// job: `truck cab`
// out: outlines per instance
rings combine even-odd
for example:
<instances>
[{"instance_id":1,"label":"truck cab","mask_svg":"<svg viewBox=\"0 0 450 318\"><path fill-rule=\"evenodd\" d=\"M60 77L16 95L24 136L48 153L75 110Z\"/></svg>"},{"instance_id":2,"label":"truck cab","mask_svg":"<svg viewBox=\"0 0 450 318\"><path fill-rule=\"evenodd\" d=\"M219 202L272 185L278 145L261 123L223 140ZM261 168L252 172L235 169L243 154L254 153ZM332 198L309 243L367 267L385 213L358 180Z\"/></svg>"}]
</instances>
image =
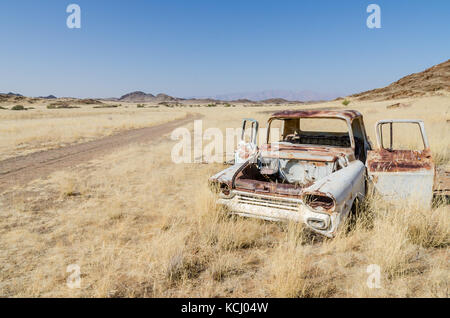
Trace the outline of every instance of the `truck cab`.
<instances>
[{"instance_id":1,"label":"truck cab","mask_svg":"<svg viewBox=\"0 0 450 318\"><path fill-rule=\"evenodd\" d=\"M404 151L399 153L394 149L384 148L382 130L377 130L378 149L374 151L367 136L362 114L354 110L290 110L273 113L268 120L266 142L258 148L255 137L258 132L258 123L251 119L245 119L243 123L244 129L247 122L251 124L251 138L246 144L241 137L235 159L235 164L211 177L209 182L219 193L218 202L227 207L230 212L238 215L278 221L287 220L303 222L314 231L331 238L348 215L356 200L363 200L366 195L366 180L370 180L381 194L391 200L409 197L416 189L407 186L407 182L423 183L419 190L428 194L429 181L434 175L434 167L427 164L432 161L422 121L409 120L408 123L418 124L425 144L424 150L417 152ZM281 136L273 141L274 126L280 127ZM389 160L397 164L396 168L389 164ZM386 123L377 123L377 127Z\"/></svg>"}]
</instances>

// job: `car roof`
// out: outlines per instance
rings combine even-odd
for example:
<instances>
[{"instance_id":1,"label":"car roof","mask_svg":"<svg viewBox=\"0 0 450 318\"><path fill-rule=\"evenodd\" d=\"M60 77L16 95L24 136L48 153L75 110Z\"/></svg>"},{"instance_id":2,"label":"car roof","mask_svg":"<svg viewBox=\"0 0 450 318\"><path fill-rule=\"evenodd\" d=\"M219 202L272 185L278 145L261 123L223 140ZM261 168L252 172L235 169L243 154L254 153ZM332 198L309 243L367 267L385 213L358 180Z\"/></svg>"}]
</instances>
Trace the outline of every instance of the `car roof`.
<instances>
[{"instance_id":1,"label":"car roof","mask_svg":"<svg viewBox=\"0 0 450 318\"><path fill-rule=\"evenodd\" d=\"M320 109L321 110L315 109L309 110L287 110L276 112L271 115L270 120L275 119L303 118L337 118L351 121L355 118L362 116L361 113L355 110L342 110Z\"/></svg>"}]
</instances>

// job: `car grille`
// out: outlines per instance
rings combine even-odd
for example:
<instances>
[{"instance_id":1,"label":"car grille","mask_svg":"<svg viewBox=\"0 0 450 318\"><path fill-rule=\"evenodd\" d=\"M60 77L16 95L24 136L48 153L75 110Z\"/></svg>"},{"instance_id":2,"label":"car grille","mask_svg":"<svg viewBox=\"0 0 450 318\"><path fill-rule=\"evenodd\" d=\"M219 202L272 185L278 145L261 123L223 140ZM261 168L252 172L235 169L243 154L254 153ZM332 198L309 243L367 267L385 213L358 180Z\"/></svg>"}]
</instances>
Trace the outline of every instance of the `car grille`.
<instances>
[{"instance_id":1,"label":"car grille","mask_svg":"<svg viewBox=\"0 0 450 318\"><path fill-rule=\"evenodd\" d=\"M237 193L237 202L240 204L244 204L264 207L281 209L286 210L295 211L297 212L299 207L299 203L292 200L276 197L272 197L262 196L251 194Z\"/></svg>"}]
</instances>

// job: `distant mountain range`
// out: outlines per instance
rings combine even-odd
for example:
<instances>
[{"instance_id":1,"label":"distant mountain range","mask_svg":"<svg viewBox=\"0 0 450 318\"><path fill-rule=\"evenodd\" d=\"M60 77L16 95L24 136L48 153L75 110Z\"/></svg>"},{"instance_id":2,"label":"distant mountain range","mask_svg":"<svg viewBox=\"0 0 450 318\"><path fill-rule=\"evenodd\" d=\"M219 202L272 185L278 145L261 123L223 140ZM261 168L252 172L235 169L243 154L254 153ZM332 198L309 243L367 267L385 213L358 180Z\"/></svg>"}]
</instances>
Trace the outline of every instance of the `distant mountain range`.
<instances>
[{"instance_id":1,"label":"distant mountain range","mask_svg":"<svg viewBox=\"0 0 450 318\"><path fill-rule=\"evenodd\" d=\"M22 95L17 93L9 92L7 93L0 93L0 95L6 96L21 97L25 97ZM49 95L47 96L40 96L37 98L48 99L57 99L57 97L53 95Z\"/></svg>"},{"instance_id":2,"label":"distant mountain range","mask_svg":"<svg viewBox=\"0 0 450 318\"><path fill-rule=\"evenodd\" d=\"M255 102L270 103L278 103L295 102L310 101L331 100L341 95L337 94L318 93L313 91L304 90L302 91L282 90L266 90L258 92L238 93L224 94L215 96L199 97L183 98L175 97L162 93L155 95L139 91L130 92L118 98L100 98L103 100L144 103L147 102L167 102L188 100L200 102L219 102L230 101L242 103L251 103ZM37 98L48 99L56 99L57 97L53 95L49 95L47 96L40 96ZM10 92L2 95L19 97L23 95Z\"/></svg>"},{"instance_id":3,"label":"distant mountain range","mask_svg":"<svg viewBox=\"0 0 450 318\"><path fill-rule=\"evenodd\" d=\"M224 94L215 96L184 98L173 97L162 93L155 95L149 93L145 93L141 91L137 91L126 94L117 99L120 101L129 102L166 102L170 101L193 100L216 101L233 101L237 102L248 103L256 101L261 102L275 102L304 101L309 101L330 100L340 96L340 94L332 93L319 93L307 90L298 91L286 90L266 90L264 91L256 92L240 93Z\"/></svg>"},{"instance_id":4,"label":"distant mountain range","mask_svg":"<svg viewBox=\"0 0 450 318\"><path fill-rule=\"evenodd\" d=\"M3 94L1 95L11 96L22 97L23 95L11 92L7 92L9 93Z\"/></svg>"},{"instance_id":5,"label":"distant mountain range","mask_svg":"<svg viewBox=\"0 0 450 318\"><path fill-rule=\"evenodd\" d=\"M239 93L223 94L215 96L214 98L220 100L239 100L245 99L255 101L262 101L270 99L283 99L289 101L308 101L331 100L343 95L342 94L332 93L321 93L313 91L307 90L263 90L265 91L253 92L243 92Z\"/></svg>"}]
</instances>

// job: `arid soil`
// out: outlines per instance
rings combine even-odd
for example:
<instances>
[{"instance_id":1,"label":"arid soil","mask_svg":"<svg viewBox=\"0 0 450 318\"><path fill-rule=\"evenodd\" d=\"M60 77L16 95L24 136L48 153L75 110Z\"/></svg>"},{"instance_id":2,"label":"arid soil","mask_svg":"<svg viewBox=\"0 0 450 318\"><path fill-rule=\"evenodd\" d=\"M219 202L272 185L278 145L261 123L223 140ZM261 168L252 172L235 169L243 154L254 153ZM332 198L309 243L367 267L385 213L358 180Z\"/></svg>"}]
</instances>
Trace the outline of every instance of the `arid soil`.
<instances>
[{"instance_id":1,"label":"arid soil","mask_svg":"<svg viewBox=\"0 0 450 318\"><path fill-rule=\"evenodd\" d=\"M0 162L0 191L15 185L20 185L37 178L42 178L55 171L73 166L78 164L101 156L107 154L116 149L133 143L137 143L154 139L170 132L176 127L187 123L202 116L198 114L188 114L185 118L150 127L129 130L110 136L88 142L45 151L36 152L31 154L7 159Z\"/></svg>"}]
</instances>

